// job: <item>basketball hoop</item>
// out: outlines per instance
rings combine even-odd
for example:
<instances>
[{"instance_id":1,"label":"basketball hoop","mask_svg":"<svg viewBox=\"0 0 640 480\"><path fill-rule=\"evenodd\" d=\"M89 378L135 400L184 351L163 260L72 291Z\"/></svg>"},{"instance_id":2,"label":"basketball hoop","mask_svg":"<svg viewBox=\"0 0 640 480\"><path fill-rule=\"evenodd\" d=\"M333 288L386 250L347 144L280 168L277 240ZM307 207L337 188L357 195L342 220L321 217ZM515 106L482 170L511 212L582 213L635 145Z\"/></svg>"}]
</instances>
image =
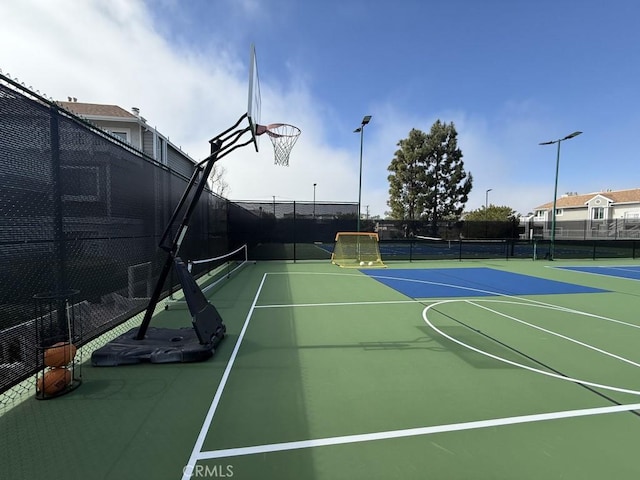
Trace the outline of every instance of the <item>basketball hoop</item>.
<instances>
[{"instance_id":1,"label":"basketball hoop","mask_svg":"<svg viewBox=\"0 0 640 480\"><path fill-rule=\"evenodd\" d=\"M259 125L258 124L256 133L259 135L266 133L269 137L274 147L274 162L276 165L289 166L289 154L301 133L300 128L288 124L276 123L265 126Z\"/></svg>"}]
</instances>

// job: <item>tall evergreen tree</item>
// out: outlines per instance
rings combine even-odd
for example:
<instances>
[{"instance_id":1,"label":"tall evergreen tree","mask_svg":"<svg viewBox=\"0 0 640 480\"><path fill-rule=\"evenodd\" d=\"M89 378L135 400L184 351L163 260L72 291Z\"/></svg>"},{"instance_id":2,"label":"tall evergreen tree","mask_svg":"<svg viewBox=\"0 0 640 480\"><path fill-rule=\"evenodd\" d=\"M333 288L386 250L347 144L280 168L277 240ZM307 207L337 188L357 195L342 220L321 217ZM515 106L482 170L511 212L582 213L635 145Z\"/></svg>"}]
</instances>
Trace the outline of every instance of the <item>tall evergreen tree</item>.
<instances>
[{"instance_id":1,"label":"tall evergreen tree","mask_svg":"<svg viewBox=\"0 0 640 480\"><path fill-rule=\"evenodd\" d=\"M427 160L427 135L420 130L412 129L409 134L408 138L399 141L398 146L400 147L388 168L391 173L388 177L390 186L389 191L390 197L387 203L391 208L391 217L400 220L418 220L423 216L424 210L423 198L427 182L425 165Z\"/></svg>"},{"instance_id":2,"label":"tall evergreen tree","mask_svg":"<svg viewBox=\"0 0 640 480\"><path fill-rule=\"evenodd\" d=\"M465 172L462 152L457 146L457 132L453 123L445 124L438 119L432 126L428 134L416 129L412 129L407 139L400 140L398 144L400 148L388 168L391 173L388 178L390 184L388 204L391 208L391 216L396 219L417 220L430 220L432 227L432 233L436 236L438 221L442 219L457 219L463 211L472 187L472 175Z\"/></svg>"}]
</instances>

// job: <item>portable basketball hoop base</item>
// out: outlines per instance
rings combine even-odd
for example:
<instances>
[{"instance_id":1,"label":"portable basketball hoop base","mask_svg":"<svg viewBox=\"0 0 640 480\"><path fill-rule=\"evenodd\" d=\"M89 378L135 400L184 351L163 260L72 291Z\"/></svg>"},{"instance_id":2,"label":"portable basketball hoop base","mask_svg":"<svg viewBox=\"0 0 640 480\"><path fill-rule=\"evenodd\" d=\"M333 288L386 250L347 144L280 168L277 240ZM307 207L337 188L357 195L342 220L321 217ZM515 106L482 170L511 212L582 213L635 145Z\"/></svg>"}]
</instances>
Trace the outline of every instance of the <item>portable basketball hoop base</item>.
<instances>
[{"instance_id":1,"label":"portable basketball hoop base","mask_svg":"<svg viewBox=\"0 0 640 480\"><path fill-rule=\"evenodd\" d=\"M178 257L174 262L192 318L193 328L185 327L178 329L147 327L143 338L139 339L140 328L134 328L93 352L91 361L94 366L110 366L127 365L147 362L156 364L201 362L212 357L218 345L225 336L226 328L221 317L213 305L208 302L182 260Z\"/></svg>"},{"instance_id":2,"label":"portable basketball hoop base","mask_svg":"<svg viewBox=\"0 0 640 480\"><path fill-rule=\"evenodd\" d=\"M101 367L127 365L143 363L161 364L168 363L188 363L205 361L213 356L217 343L201 344L194 329L189 327L174 329L150 327L144 339L140 340L136 338L138 329L135 328L113 340L103 347L93 352L91 360L93 366Z\"/></svg>"}]
</instances>

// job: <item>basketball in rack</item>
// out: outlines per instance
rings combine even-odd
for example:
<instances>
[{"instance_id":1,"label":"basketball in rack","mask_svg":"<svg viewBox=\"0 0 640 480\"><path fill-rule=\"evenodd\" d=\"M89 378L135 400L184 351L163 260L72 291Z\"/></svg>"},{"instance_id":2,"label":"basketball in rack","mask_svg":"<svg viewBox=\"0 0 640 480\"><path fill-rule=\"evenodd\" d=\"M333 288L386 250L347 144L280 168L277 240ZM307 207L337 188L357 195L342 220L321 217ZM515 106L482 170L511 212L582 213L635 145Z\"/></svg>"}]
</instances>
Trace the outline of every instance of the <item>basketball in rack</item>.
<instances>
[{"instance_id":1,"label":"basketball in rack","mask_svg":"<svg viewBox=\"0 0 640 480\"><path fill-rule=\"evenodd\" d=\"M192 362L205 360L211 357L226 332L226 327L218 311L207 299L179 255L181 245L187 233L189 222L215 163L236 149L252 144L259 152L259 137L266 133L274 147L275 164L288 166L290 153L301 133L300 128L284 123L275 123L264 125L260 124L261 98L255 48L251 45L250 56L247 112L242 115L234 125L209 141L211 150L209 156L195 165L193 174L167 225L159 243L159 247L168 254L159 274L141 325L120 336L93 352L92 361L93 366L113 366L143 362L158 363ZM192 318L192 328L148 328L172 267L176 271ZM243 120L248 120L248 127L239 127ZM244 138L249 132L251 139Z\"/></svg>"}]
</instances>

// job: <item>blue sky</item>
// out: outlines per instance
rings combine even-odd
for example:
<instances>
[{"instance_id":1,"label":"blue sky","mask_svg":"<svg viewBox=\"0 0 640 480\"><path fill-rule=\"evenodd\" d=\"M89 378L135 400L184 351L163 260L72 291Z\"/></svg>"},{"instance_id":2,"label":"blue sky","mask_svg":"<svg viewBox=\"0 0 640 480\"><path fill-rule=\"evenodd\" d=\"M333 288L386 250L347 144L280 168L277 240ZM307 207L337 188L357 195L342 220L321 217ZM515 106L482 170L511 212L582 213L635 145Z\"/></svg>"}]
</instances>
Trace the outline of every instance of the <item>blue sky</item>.
<instances>
[{"instance_id":1,"label":"blue sky","mask_svg":"<svg viewBox=\"0 0 640 480\"><path fill-rule=\"evenodd\" d=\"M436 119L455 124L466 170L474 176L474 186L466 210L483 207L488 189L490 203L510 206L522 215L553 198L556 146L538 146L539 142L558 139L578 129L585 134L562 144L558 193L639 188L636 139L640 130L640 28L640 2L632 0L453 0L441 1L419 0L349 0L314 2L287 0L100 0L72 1L21 0L1 3L0 16L9 20L0 32L0 68L58 100L74 95L81 101L139 107L144 117L197 160L206 155L208 139L233 124L246 108L249 44L256 44L261 82L263 123L284 122L299 126L303 132L287 168L273 166L271 145L263 138L260 154L245 148L222 161L231 199L312 200L314 182L318 201L358 201L360 137L353 132L365 114L373 117L364 134L362 202L372 215L384 215L388 194L387 168L400 141L415 127L427 132Z\"/></svg>"}]
</instances>

